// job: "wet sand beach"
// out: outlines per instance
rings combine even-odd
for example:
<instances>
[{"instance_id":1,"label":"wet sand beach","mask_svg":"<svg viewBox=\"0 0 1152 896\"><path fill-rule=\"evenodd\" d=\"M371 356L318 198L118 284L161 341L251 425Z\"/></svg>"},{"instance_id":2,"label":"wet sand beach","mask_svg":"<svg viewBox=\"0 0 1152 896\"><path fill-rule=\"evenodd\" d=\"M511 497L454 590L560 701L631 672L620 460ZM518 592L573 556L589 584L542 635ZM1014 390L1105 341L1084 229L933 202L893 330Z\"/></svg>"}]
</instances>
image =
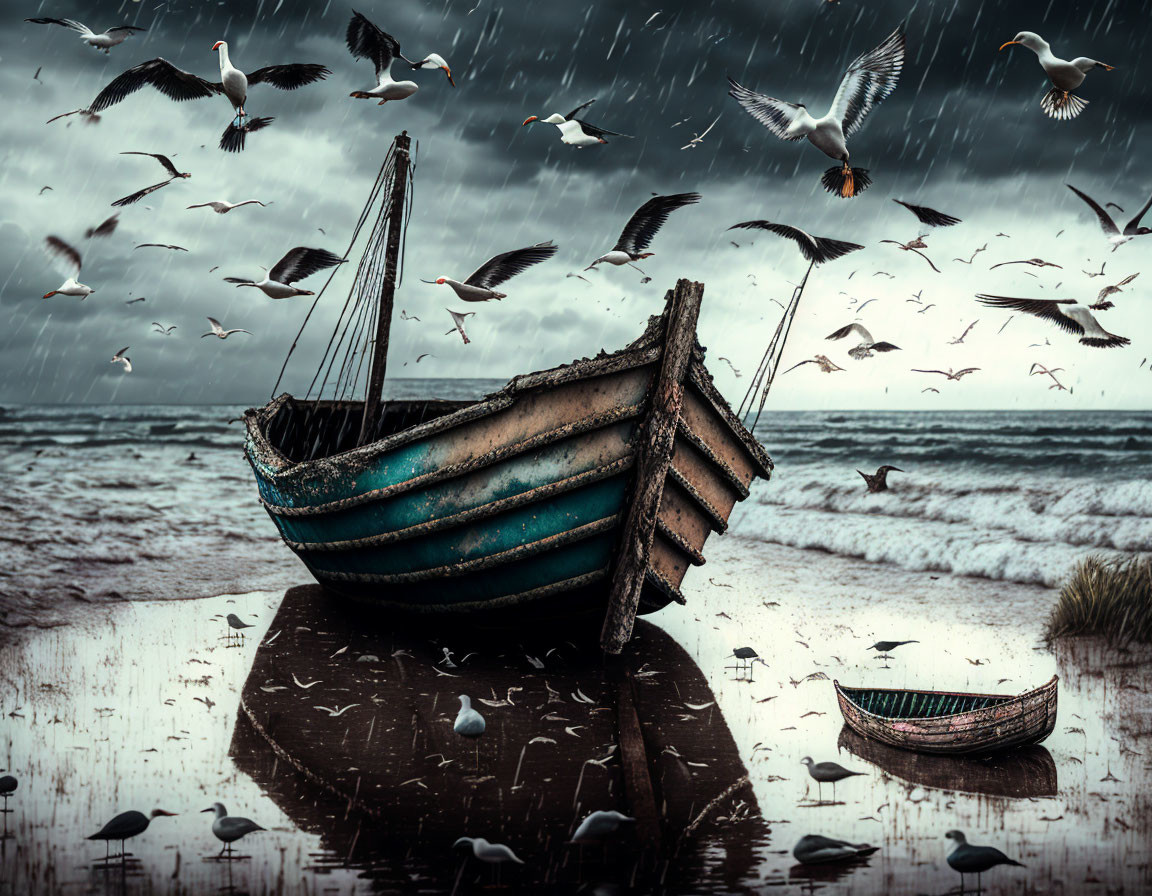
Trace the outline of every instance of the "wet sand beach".
<instances>
[{"instance_id":1,"label":"wet sand beach","mask_svg":"<svg viewBox=\"0 0 1152 896\"><path fill-rule=\"evenodd\" d=\"M688 579L688 604L648 617L688 652L717 700L715 706L684 710L683 724L726 727L750 778L754 797L728 816L719 816L697 854L663 882L667 892L720 893L815 887L834 893L955 892L960 879L945 863L947 829L962 829L973 843L994 845L1029 867L995 869L983 877L985 893L1142 892L1152 883L1144 848L1151 828L1148 798L1152 736L1146 654L1113 652L1088 643L1049 651L1040 642L1042 620L1055 595L1047 588L917 572L756 542L738 535L711 543L709 563ZM243 892L448 892L486 884L483 877L463 876L460 853L429 854L415 843L399 866L362 832L363 846L339 836L357 811L325 794L237 726L240 693L284 594L262 592L199 600L135 602L94 608L82 621L45 631L25 631L2 654L0 677L5 695L1 765L20 780L3 844L0 892L207 892L231 886ZM1061 676L1058 726L1036 757L1017 768L919 767L908 753L870 753L844 736L830 679L846 684L1015 693L1040 685L1054 674ZM104 845L84 840L118 811L158 807L181 814L157 820L129 845L131 863L102 870ZM881 846L867 862L830 869L797 868L790 848L808 832ZM216 800L269 829L241 840L242 862L211 862L220 847L202 810ZM807 754L866 774L840 783L834 805L826 789L822 805L799 759ZM730 652L752 644L767 663L754 665L751 682L735 679ZM876 639L918 639L896 651L888 670L865 648ZM226 646L223 615L233 611L252 624L239 648ZM743 835L749 811L769 830L760 840ZM447 646L462 658L477 636L456 635ZM533 843L509 843L527 864L534 860ZM435 695L451 701L455 682L443 677ZM302 712L317 713L312 704L331 705L302 691ZM564 694L565 717L580 707L573 694ZM326 695L344 705L365 695ZM740 845L724 846L725 824Z\"/></svg>"}]
</instances>

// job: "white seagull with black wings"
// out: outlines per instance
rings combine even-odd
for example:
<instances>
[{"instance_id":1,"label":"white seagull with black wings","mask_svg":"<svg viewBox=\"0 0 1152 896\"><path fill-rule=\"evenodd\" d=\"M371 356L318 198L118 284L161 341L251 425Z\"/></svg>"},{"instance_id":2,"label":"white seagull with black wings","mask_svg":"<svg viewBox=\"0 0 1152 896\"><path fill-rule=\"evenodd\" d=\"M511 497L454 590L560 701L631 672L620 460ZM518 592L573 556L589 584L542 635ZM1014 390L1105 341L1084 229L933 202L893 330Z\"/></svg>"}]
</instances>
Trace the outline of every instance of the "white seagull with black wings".
<instances>
[{"instance_id":1,"label":"white seagull with black wings","mask_svg":"<svg viewBox=\"0 0 1152 896\"><path fill-rule=\"evenodd\" d=\"M425 279L421 282L450 286L461 300L468 302L479 302L507 298L506 294L497 291L493 288L528 268L553 256L559 248L550 241L524 248L510 251L495 256L484 263L463 282L443 276L431 281Z\"/></svg>"},{"instance_id":2,"label":"white seagull with black wings","mask_svg":"<svg viewBox=\"0 0 1152 896\"><path fill-rule=\"evenodd\" d=\"M852 323L835 331L825 338L829 340L837 340L845 338L855 331L860 337L862 342L848 351L849 356L856 360L862 360L872 356L873 352L888 352L901 349L899 347L887 342L876 342L868 330L859 323Z\"/></svg>"},{"instance_id":3,"label":"white seagull with black wings","mask_svg":"<svg viewBox=\"0 0 1152 896\"><path fill-rule=\"evenodd\" d=\"M370 89L353 91L350 96L356 98L379 99L381 105L390 100L403 100L414 94L420 87L411 80L395 81L390 72L393 61L398 58L408 64L412 70L429 69L440 69L444 71L451 85L455 86L449 66L442 57L434 53L417 62L404 57L397 39L381 29L360 13L354 11L346 33L346 43L352 57L367 59L373 62L378 85Z\"/></svg>"},{"instance_id":4,"label":"white seagull with black wings","mask_svg":"<svg viewBox=\"0 0 1152 896\"><path fill-rule=\"evenodd\" d=\"M82 267L82 261L80 253L73 247L56 236L50 235L45 238L45 248L49 255L54 258L68 275L63 284L58 288L43 295L44 300L56 295L77 297L82 300L96 290L77 281Z\"/></svg>"},{"instance_id":5,"label":"white seagull with black wings","mask_svg":"<svg viewBox=\"0 0 1152 896\"><path fill-rule=\"evenodd\" d=\"M821 178L826 191L844 198L851 198L863 192L871 183L866 169L850 167L846 139L858 130L871 109L893 91L900 75L905 55L905 37L902 25L874 49L858 57L848 68L827 114L819 119L813 118L803 104L792 103L758 93L729 78L731 88L728 93L739 102L749 114L782 140L795 141L806 137L816 147L843 165L828 169Z\"/></svg>"},{"instance_id":6,"label":"white seagull with black wings","mask_svg":"<svg viewBox=\"0 0 1152 896\"><path fill-rule=\"evenodd\" d=\"M134 203L146 196L166 186L176 179L186 179L191 177L191 173L179 171L168 157L162 154L133 151L124 151L119 154L141 155L151 157L158 161L169 175L167 180L147 187L127 196L121 198L112 203L112 207L123 207Z\"/></svg>"},{"instance_id":7,"label":"white seagull with black wings","mask_svg":"<svg viewBox=\"0 0 1152 896\"><path fill-rule=\"evenodd\" d=\"M841 257L851 252L865 248L861 245L829 238L815 237L800 229L792 226L763 220L753 220L736 224L727 229L763 229L795 242L806 259L816 264L821 264Z\"/></svg>"},{"instance_id":8,"label":"white seagull with black wings","mask_svg":"<svg viewBox=\"0 0 1152 896\"><path fill-rule=\"evenodd\" d=\"M220 339L225 339L229 336L236 333L244 333L249 335L253 335L250 331L240 328L229 329L225 330L221 323L216 319L211 317L207 317L211 327L210 331L202 335L201 338L214 336Z\"/></svg>"},{"instance_id":9,"label":"white seagull with black wings","mask_svg":"<svg viewBox=\"0 0 1152 896\"><path fill-rule=\"evenodd\" d=\"M1069 184L1065 185L1085 202L1096 214L1103 231L1114 251L1120 246L1137 236L1152 234L1152 228L1140 225L1141 218L1152 208L1152 194L1138 212L1121 231L1116 223L1106 210L1086 194Z\"/></svg>"},{"instance_id":10,"label":"white seagull with black wings","mask_svg":"<svg viewBox=\"0 0 1152 896\"><path fill-rule=\"evenodd\" d=\"M655 255L646 251L656 234L672 212L684 206L696 203L700 200L700 193L691 192L655 197L644 203L633 215L624 228L614 249L594 260L585 270L589 270L601 263L618 265L632 264L636 261Z\"/></svg>"},{"instance_id":11,"label":"white seagull with black wings","mask_svg":"<svg viewBox=\"0 0 1152 896\"><path fill-rule=\"evenodd\" d=\"M1129 339L1108 332L1102 328L1089 309L1072 299L1047 300L979 294L975 297L984 305L1027 313L1053 323L1066 332L1079 336L1082 344L1098 348L1121 347L1131 344Z\"/></svg>"},{"instance_id":12,"label":"white seagull with black wings","mask_svg":"<svg viewBox=\"0 0 1152 896\"><path fill-rule=\"evenodd\" d=\"M530 116L523 122L522 127L534 122L546 123L556 125L561 135L561 142L570 146L582 147L607 144L606 136L623 137L630 138L630 135L610 131L590 124L575 117L595 102L595 98L582 104L564 116L554 113L547 118L541 119L537 116Z\"/></svg>"},{"instance_id":13,"label":"white seagull with black wings","mask_svg":"<svg viewBox=\"0 0 1152 896\"><path fill-rule=\"evenodd\" d=\"M1071 120L1080 114L1089 102L1071 93L1083 83L1087 73L1098 67L1111 71L1113 66L1085 57L1078 57L1068 61L1055 57L1047 41L1034 32L1022 31L1012 40L1001 45L1000 51L1011 45L1021 45L1034 52L1053 86L1041 100L1041 107L1046 114L1057 120Z\"/></svg>"},{"instance_id":14,"label":"white seagull with black wings","mask_svg":"<svg viewBox=\"0 0 1152 896\"><path fill-rule=\"evenodd\" d=\"M244 110L248 86L267 83L281 90L292 90L325 78L331 71L320 64L289 64L268 66L246 74L231 65L226 43L217 40L212 49L219 52L221 82L212 82L178 68L163 58L149 60L132 67L111 81L97 96L87 111L95 114L117 103L146 86L151 86L173 101L180 102L224 94L235 109L235 117L223 134L219 146L226 151L237 152L243 149L245 135L267 126L273 118L248 118Z\"/></svg>"},{"instance_id":15,"label":"white seagull with black wings","mask_svg":"<svg viewBox=\"0 0 1152 896\"><path fill-rule=\"evenodd\" d=\"M25 18L25 22L37 24L51 24L63 26L78 33L82 41L88 45L109 54L111 48L123 42L135 32L148 30L144 28L131 25L120 25L109 28L105 31L100 33L93 32L89 27L73 19L61 19L49 17Z\"/></svg>"},{"instance_id":16,"label":"white seagull with black wings","mask_svg":"<svg viewBox=\"0 0 1152 896\"><path fill-rule=\"evenodd\" d=\"M225 282L234 283L239 288L245 286L259 288L270 298L277 299L314 295L314 292L301 289L293 285L297 281L305 278L321 270L336 266L347 261L324 249L297 247L291 250L274 265L263 280L257 281L245 278L231 277L224 278Z\"/></svg>"}]
</instances>

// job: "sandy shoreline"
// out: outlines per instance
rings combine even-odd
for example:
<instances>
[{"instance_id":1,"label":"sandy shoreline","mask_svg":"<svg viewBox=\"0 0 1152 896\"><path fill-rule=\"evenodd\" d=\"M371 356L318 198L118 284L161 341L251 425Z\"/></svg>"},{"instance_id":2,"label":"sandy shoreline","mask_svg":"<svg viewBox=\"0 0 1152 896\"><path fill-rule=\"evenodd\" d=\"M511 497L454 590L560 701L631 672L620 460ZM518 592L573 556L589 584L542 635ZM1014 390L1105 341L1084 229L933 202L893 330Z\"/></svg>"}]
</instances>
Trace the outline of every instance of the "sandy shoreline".
<instances>
[{"instance_id":1,"label":"sandy shoreline","mask_svg":"<svg viewBox=\"0 0 1152 896\"><path fill-rule=\"evenodd\" d=\"M1042 892L1083 880L1087 869L1114 888L1148 886L1148 871L1134 863L1149 832L1149 700L1146 673L1121 656L1080 656L1040 649L1040 630L1054 593L1044 588L921 573L730 537L710 543L709 563L688 579L688 607L673 606L648 619L672 634L704 672L751 776L761 814L773 828L770 843L757 858L758 880L741 881L738 890L785 881L794 862L786 852L806 832L881 844L872 862L830 886L832 892L943 892L959 882L945 863L944 831L958 826L976 842L992 842L1031 867L999 870L985 881L987 891ZM165 893L174 880L191 889L223 885L222 870L199 860L217 847L199 810L215 800L268 826L270 833L244 841L252 860L233 870L253 892L276 880L283 892L312 891L322 867L323 883L354 893L361 870L330 867L315 834L301 832L227 756L239 695L256 647L282 596L277 591L190 601L151 601L92 607L88 618L50 631L23 631L0 659L6 721L0 764L21 778L3 856L0 893L25 893L32 880L83 886L95 873L84 867L103 852L82 838L120 809L161 807L182 815L159 821L131 847L142 863L136 889ZM840 719L829 680L798 682L813 671L850 683L1015 693L1061 675L1060 722L1046 745L1059 772L1059 795L1033 801L920 787L837 749ZM805 807L809 781L797 760L806 754L868 772L839 791L841 806ZM750 683L731 680L728 654L749 643L767 659ZM219 615L232 611L255 623L243 648L225 648ZM863 648L878 638L915 638L884 671ZM683 883L684 892L728 892L704 870L702 880Z\"/></svg>"}]
</instances>

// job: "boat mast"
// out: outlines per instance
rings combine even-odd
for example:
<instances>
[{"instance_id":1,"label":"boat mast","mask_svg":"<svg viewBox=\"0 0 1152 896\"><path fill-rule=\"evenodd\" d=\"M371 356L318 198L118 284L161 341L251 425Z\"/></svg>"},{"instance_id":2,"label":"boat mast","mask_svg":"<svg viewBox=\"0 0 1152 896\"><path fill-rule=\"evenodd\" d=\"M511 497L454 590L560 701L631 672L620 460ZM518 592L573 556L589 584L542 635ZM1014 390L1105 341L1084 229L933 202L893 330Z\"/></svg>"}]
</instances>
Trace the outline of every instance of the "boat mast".
<instances>
[{"instance_id":1,"label":"boat mast","mask_svg":"<svg viewBox=\"0 0 1152 896\"><path fill-rule=\"evenodd\" d=\"M395 140L396 154L390 201L387 238L385 250L385 269L381 290L369 379L366 390L362 422L357 445L363 445L370 431L374 429L381 408L383 384L386 374L390 329L392 319L408 179L410 164L410 139L404 130Z\"/></svg>"}]
</instances>

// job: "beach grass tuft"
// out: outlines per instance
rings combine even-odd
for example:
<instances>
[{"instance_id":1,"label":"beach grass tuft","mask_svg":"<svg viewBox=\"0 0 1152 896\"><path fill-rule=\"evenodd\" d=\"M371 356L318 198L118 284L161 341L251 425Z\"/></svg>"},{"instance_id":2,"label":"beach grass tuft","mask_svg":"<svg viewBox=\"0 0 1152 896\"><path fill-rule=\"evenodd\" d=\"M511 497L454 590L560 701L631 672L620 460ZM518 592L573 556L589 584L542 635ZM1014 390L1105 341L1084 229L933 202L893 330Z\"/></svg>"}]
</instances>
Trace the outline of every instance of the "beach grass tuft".
<instances>
[{"instance_id":1,"label":"beach grass tuft","mask_svg":"<svg viewBox=\"0 0 1152 896\"><path fill-rule=\"evenodd\" d=\"M1049 618L1045 635L1049 642L1062 637L1091 635L1104 636L1110 643L1152 642L1152 556L1145 555L1128 559L1113 559L1092 555L1081 561L1061 588L1060 597Z\"/></svg>"}]
</instances>

